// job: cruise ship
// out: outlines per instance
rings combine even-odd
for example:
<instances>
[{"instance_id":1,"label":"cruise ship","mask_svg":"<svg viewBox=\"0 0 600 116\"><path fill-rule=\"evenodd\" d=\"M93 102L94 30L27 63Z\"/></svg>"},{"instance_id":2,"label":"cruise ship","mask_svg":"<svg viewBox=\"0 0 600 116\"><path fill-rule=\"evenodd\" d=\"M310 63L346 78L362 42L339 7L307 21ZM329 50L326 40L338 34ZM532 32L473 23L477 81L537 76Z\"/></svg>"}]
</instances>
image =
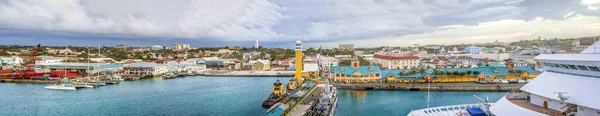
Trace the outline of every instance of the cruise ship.
<instances>
[{"instance_id":1,"label":"cruise ship","mask_svg":"<svg viewBox=\"0 0 600 116\"><path fill-rule=\"evenodd\" d=\"M519 89L524 92L514 93L508 93L495 103L472 104L436 107L411 111L407 116L443 116L468 115L511 116L544 116L548 115L553 116L600 116L600 100L597 99L600 97L600 91L596 90L600 85L600 41L597 41L579 54L541 54L534 58L541 66L538 70L543 70L544 72L527 84Z\"/></svg>"}]
</instances>

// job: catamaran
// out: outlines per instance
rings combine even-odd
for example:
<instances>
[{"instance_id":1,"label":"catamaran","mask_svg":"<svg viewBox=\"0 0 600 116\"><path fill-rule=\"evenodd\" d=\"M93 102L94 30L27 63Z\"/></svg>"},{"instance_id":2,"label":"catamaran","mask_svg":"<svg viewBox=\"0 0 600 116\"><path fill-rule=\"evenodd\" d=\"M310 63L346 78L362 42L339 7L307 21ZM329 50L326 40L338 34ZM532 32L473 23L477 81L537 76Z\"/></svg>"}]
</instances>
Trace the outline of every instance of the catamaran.
<instances>
[{"instance_id":1,"label":"catamaran","mask_svg":"<svg viewBox=\"0 0 600 116\"><path fill-rule=\"evenodd\" d=\"M76 90L76 87L72 84L73 83L68 81L68 80L69 79L65 77L64 79L63 77L63 81L65 82L59 84L58 82L56 85L51 86L47 86L45 87L46 89L55 90L74 90L72 91Z\"/></svg>"}]
</instances>

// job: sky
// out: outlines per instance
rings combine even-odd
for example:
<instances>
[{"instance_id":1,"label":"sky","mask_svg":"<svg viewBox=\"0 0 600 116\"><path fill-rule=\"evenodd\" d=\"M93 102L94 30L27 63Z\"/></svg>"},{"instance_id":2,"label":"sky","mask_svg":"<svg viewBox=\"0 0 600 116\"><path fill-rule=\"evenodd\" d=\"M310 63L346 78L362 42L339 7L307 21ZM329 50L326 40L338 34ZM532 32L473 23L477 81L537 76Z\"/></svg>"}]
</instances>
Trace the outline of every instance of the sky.
<instances>
[{"instance_id":1,"label":"sky","mask_svg":"<svg viewBox=\"0 0 600 116\"><path fill-rule=\"evenodd\" d=\"M436 44L453 44L490 42L498 40L504 42L538 38L566 38L596 36L600 35L600 0L0 0L0 39L4 45L34 45L38 43L45 45L76 45L81 46L90 45L95 46L99 45L110 46L121 44L133 46L169 45L177 43L187 43L194 47L243 46L252 47L255 40L259 40L259 46L292 48L295 40L301 40L306 47L317 47L332 48L342 44L352 43L357 47L401 46Z\"/></svg>"}]
</instances>

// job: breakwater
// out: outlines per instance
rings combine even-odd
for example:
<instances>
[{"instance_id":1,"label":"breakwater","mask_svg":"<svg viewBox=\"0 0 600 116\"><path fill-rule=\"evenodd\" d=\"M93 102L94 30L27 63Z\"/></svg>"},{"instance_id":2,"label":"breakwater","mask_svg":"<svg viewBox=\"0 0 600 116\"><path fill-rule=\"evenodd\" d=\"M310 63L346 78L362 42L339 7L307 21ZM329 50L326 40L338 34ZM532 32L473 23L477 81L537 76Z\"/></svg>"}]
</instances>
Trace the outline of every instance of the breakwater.
<instances>
[{"instance_id":1,"label":"breakwater","mask_svg":"<svg viewBox=\"0 0 600 116\"><path fill-rule=\"evenodd\" d=\"M422 84L396 84L374 83L369 83L365 84L332 84L340 89L359 90L390 90L413 91L427 91L430 86L429 90L434 91L491 91L489 92L498 91L520 91L519 88L526 84L488 84L466 83L433 83L429 86L426 84L420 83Z\"/></svg>"}]
</instances>

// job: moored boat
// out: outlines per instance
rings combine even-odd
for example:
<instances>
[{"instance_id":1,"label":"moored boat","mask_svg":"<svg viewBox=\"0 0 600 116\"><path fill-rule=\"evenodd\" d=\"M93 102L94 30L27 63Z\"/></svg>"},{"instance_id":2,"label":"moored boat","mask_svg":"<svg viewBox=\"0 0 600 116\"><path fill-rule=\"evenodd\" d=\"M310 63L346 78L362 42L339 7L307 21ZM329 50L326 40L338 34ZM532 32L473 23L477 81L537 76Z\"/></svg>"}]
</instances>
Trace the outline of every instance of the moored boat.
<instances>
[{"instance_id":1,"label":"moored boat","mask_svg":"<svg viewBox=\"0 0 600 116\"><path fill-rule=\"evenodd\" d=\"M272 92L267 99L266 99L262 102L262 106L267 108L272 106L282 100L286 95L285 88L284 88L282 83L278 80L273 84L272 91Z\"/></svg>"},{"instance_id":2,"label":"moored boat","mask_svg":"<svg viewBox=\"0 0 600 116\"><path fill-rule=\"evenodd\" d=\"M44 87L47 89L54 90L74 90L72 91L76 90L76 88L73 84L72 82L68 82L68 79L66 78L62 79L64 80L64 83L57 84L52 86L48 86Z\"/></svg>"}]
</instances>

